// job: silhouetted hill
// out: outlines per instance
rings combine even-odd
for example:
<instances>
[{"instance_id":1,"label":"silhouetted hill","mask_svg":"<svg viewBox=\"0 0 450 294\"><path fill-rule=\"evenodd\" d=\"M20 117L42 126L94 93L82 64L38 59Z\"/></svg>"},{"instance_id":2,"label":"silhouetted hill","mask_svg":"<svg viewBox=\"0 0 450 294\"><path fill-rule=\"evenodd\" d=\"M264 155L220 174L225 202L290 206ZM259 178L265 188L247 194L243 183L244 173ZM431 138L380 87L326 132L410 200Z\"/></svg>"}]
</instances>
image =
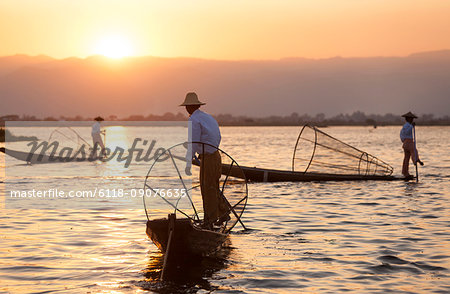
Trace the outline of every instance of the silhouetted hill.
<instances>
[{"instance_id":1,"label":"silhouetted hill","mask_svg":"<svg viewBox=\"0 0 450 294\"><path fill-rule=\"evenodd\" d=\"M408 56L413 58L430 59L449 60L450 60L450 50L439 50L441 51L423 52L415 53Z\"/></svg>"},{"instance_id":2,"label":"silhouetted hill","mask_svg":"<svg viewBox=\"0 0 450 294\"><path fill-rule=\"evenodd\" d=\"M52 58L44 55L35 56L21 55L13 55L15 56L0 57L0 76L7 74L21 68L33 65L42 64L47 62L53 60Z\"/></svg>"},{"instance_id":3,"label":"silhouetted hill","mask_svg":"<svg viewBox=\"0 0 450 294\"><path fill-rule=\"evenodd\" d=\"M0 115L12 114L46 116L88 116L113 114L122 117L132 114L143 115L180 111L179 105L182 101L186 92L196 90L200 99L207 102L206 109L212 113L227 113L252 116L285 115L293 113L323 113L330 115L360 111L377 114L388 113L402 113L410 110L420 113L433 113L437 115L450 115L450 50L443 51L419 53L404 57L342 58L319 59L291 58L268 61L228 61L181 58L140 57L112 60L97 55L85 59L73 58L58 60L43 56L32 57L20 55L0 58L0 95L2 104Z\"/></svg>"}]
</instances>

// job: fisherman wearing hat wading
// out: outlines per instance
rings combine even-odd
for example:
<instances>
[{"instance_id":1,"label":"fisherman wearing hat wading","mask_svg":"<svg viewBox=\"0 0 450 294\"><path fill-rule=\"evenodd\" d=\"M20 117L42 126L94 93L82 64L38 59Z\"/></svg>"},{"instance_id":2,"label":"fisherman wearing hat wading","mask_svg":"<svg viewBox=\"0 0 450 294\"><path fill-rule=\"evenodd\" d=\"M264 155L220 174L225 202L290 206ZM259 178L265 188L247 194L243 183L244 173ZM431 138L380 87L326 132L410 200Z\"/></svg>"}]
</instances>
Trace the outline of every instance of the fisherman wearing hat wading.
<instances>
[{"instance_id":1,"label":"fisherman wearing hat wading","mask_svg":"<svg viewBox=\"0 0 450 294\"><path fill-rule=\"evenodd\" d=\"M218 150L211 146L219 147L221 136L219 126L216 120L210 115L200 110L200 106L206 104L199 101L198 97L195 92L191 92L186 95L185 101L179 106L186 106L186 111L190 114L189 120L191 123L191 142L199 142L206 143L205 145L192 143L192 151L188 150L186 167L185 171L187 175L191 175L191 167L192 161L195 157L195 154L199 154L200 164L200 185L203 203L204 215L204 228L212 229L213 224L219 225L225 221L230 219L229 215L230 211L220 192L219 183L222 168L221 161L221 156Z\"/></svg>"},{"instance_id":2,"label":"fisherman wearing hat wading","mask_svg":"<svg viewBox=\"0 0 450 294\"><path fill-rule=\"evenodd\" d=\"M409 112L401 116L405 118L406 122L403 127L400 133L400 138L403 143L404 157L402 171L403 175L408 178L413 177L409 173L409 159L411 159L414 165L417 165L417 162L423 165L423 162L419 160L418 152L416 148L414 140L413 131L415 124L413 121L417 116L410 112Z\"/></svg>"},{"instance_id":3,"label":"fisherman wearing hat wading","mask_svg":"<svg viewBox=\"0 0 450 294\"><path fill-rule=\"evenodd\" d=\"M101 131L101 127L100 123L105 120L101 117L97 117L93 120L97 121L93 124L92 128L91 135L92 136L95 153L97 153L97 148L101 147L101 155L104 156L105 154L105 147L103 141L101 137L101 134L105 134L105 131Z\"/></svg>"}]
</instances>

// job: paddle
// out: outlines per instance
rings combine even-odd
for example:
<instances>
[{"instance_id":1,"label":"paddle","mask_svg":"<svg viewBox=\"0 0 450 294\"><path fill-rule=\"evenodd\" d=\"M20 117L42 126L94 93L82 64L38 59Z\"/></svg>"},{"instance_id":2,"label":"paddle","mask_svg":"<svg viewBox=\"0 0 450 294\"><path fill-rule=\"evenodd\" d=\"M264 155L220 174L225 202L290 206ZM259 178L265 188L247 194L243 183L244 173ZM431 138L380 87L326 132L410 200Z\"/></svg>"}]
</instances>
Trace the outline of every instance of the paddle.
<instances>
[{"instance_id":1,"label":"paddle","mask_svg":"<svg viewBox=\"0 0 450 294\"><path fill-rule=\"evenodd\" d=\"M415 160L416 177L416 182L420 181L419 180L418 167L419 158L418 157L418 153L416 145L416 137L415 128L415 124L413 124L413 136L414 144L415 158L414 162Z\"/></svg>"},{"instance_id":2,"label":"paddle","mask_svg":"<svg viewBox=\"0 0 450 294\"><path fill-rule=\"evenodd\" d=\"M165 254L164 259L163 266L160 277L161 281L164 281L166 271L168 263L168 259L170 251L170 246L172 241L174 229L175 227L176 215L174 214L169 214L168 217L168 224L169 230L168 235L168 240Z\"/></svg>"},{"instance_id":3,"label":"paddle","mask_svg":"<svg viewBox=\"0 0 450 294\"><path fill-rule=\"evenodd\" d=\"M103 144L105 148L105 149L102 150L104 158L105 157L106 157L105 153L106 145L106 130L103 130L103 142L104 140Z\"/></svg>"}]
</instances>

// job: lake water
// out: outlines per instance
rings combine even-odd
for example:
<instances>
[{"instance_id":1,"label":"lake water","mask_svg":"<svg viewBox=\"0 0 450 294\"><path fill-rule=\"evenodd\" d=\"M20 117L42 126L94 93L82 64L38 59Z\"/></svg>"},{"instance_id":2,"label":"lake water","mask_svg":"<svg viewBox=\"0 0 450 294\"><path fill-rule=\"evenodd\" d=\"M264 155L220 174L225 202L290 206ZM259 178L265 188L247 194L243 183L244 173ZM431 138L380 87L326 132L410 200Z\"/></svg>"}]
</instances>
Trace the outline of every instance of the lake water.
<instances>
[{"instance_id":1,"label":"lake water","mask_svg":"<svg viewBox=\"0 0 450 294\"><path fill-rule=\"evenodd\" d=\"M183 293L324 293L450 293L450 211L448 203L450 192L450 127L425 127L417 126L418 147L425 165L419 168L420 182L373 182L271 183L250 183L248 204L242 220L250 230L244 231L238 225L231 235L231 247L226 250L222 259L208 259L178 271L178 277L166 282L158 281L163 257L145 234L146 217L143 209L103 199L89 203L89 208L68 206L64 209L2 208L0 217L0 293L142 293L146 292ZM290 169L292 153L300 127L222 127L222 149L235 158L239 164L269 168ZM32 187L37 184L58 187L88 187L96 184L132 187L142 187L147 165L138 166L138 172L118 177L108 173L108 163L85 163L77 175L31 178L42 173L42 165L27 166L13 160L6 161L2 152L0 165L15 173L16 188ZM400 127L330 127L322 130L393 165L395 175L399 175L403 156L399 136ZM71 168L62 162L53 166L64 172Z\"/></svg>"}]
</instances>

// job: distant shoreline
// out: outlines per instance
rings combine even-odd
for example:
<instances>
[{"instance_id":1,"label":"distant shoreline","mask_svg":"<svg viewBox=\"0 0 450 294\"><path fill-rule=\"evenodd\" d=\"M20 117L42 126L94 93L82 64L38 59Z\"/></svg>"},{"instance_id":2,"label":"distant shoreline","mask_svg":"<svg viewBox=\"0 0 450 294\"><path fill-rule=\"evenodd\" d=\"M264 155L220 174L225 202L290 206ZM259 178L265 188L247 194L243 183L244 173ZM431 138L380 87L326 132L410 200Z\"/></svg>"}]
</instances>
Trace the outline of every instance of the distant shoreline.
<instances>
[{"instance_id":1,"label":"distant shoreline","mask_svg":"<svg viewBox=\"0 0 450 294\"><path fill-rule=\"evenodd\" d=\"M340 114L329 117L322 113L313 115L307 114L299 114L294 112L289 115L273 115L262 117L252 117L243 115L221 114L212 114L221 126L299 126L307 124L314 125L319 127L330 126L400 126L405 123L404 118L399 114L388 113L383 115L377 114L366 114L361 111L356 111L350 114ZM131 115L124 117L119 117L115 115L106 115L102 117L107 121L166 121L170 122L177 121L187 121L188 118L184 112L173 113L168 112L161 115L149 114L145 116L143 115ZM64 116L55 117L51 116L41 118L30 115L9 115L0 117L0 128L3 126L5 121L69 121L93 121L93 117L72 116L74 117ZM418 113L419 118L416 121L418 125L427 126L450 126L450 116L446 115L438 117L432 114L428 114Z\"/></svg>"},{"instance_id":2,"label":"distant shoreline","mask_svg":"<svg viewBox=\"0 0 450 294\"><path fill-rule=\"evenodd\" d=\"M302 126L306 124L318 127L327 127L344 126L367 127L372 127L376 128L379 127L398 126L402 126L403 124L404 123L398 124L400 123L394 124L377 124L375 127L374 125L362 124L354 123L356 124L336 124L331 123L329 124L317 123L313 123L291 124L242 124L222 123L218 122L220 126L251 126L272 127L295 126L300 127L298 126ZM422 124L418 122L417 125L420 126L450 126L450 122L443 123L429 124Z\"/></svg>"},{"instance_id":3,"label":"distant shoreline","mask_svg":"<svg viewBox=\"0 0 450 294\"><path fill-rule=\"evenodd\" d=\"M400 126L404 123L375 124L377 125L358 123L349 123L345 124L339 123L316 123L312 122L306 123L285 123L273 124L253 122L248 122L224 123L219 121L219 125L222 127L301 127L307 124L321 128L332 127L348 126L361 127L373 127L371 128L394 126ZM27 141L34 141L39 139L34 136L15 136L7 130L0 128L0 142L5 142L6 137L8 138L8 142ZM450 126L450 122L426 123L422 123L418 122L418 126Z\"/></svg>"}]
</instances>

